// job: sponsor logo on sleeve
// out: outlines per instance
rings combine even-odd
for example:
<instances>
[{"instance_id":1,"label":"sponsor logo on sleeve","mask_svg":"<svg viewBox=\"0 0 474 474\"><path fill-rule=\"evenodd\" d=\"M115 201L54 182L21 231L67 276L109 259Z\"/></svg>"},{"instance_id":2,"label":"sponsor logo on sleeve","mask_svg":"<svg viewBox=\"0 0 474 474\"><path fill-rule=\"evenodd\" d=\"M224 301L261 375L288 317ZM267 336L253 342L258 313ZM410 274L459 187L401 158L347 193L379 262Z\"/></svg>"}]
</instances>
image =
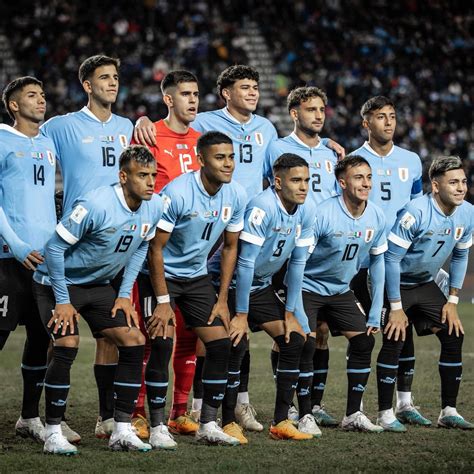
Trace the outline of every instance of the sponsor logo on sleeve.
<instances>
[{"instance_id":1,"label":"sponsor logo on sleeve","mask_svg":"<svg viewBox=\"0 0 474 474\"><path fill-rule=\"evenodd\" d=\"M77 205L71 214L70 219L77 224L81 224L81 223L88 212L88 210L81 205Z\"/></svg>"},{"instance_id":2,"label":"sponsor logo on sleeve","mask_svg":"<svg viewBox=\"0 0 474 474\"><path fill-rule=\"evenodd\" d=\"M249 223L254 226L259 226L262 224L264 217L266 213L263 209L256 207L254 207L251 212L248 219Z\"/></svg>"},{"instance_id":3,"label":"sponsor logo on sleeve","mask_svg":"<svg viewBox=\"0 0 474 474\"><path fill-rule=\"evenodd\" d=\"M415 222L416 220L414 216L407 211L401 218L400 221L400 226L405 229L409 230Z\"/></svg>"}]
</instances>

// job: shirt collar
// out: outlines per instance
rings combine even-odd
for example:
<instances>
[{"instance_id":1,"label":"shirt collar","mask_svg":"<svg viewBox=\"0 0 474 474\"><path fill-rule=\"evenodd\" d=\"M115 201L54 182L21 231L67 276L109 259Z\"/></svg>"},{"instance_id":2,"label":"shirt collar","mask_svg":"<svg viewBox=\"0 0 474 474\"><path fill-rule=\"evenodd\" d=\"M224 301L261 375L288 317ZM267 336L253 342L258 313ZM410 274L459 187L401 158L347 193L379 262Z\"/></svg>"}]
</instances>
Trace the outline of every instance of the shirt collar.
<instances>
[{"instance_id":1,"label":"shirt collar","mask_svg":"<svg viewBox=\"0 0 474 474\"><path fill-rule=\"evenodd\" d=\"M289 213L284 206L277 192L276 191L274 186L271 187L272 191L276 197L277 203L279 207L284 213L285 214L289 216L294 216L297 212L299 206L297 205L294 213L292 214Z\"/></svg>"},{"instance_id":2,"label":"shirt collar","mask_svg":"<svg viewBox=\"0 0 474 474\"><path fill-rule=\"evenodd\" d=\"M315 149L321 146L321 139L319 142L315 147L311 147L306 144L298 137L294 131L289 135L294 141L295 141L302 146L309 149Z\"/></svg>"},{"instance_id":3,"label":"shirt collar","mask_svg":"<svg viewBox=\"0 0 474 474\"><path fill-rule=\"evenodd\" d=\"M432 194L433 193L429 193L430 199L436 211L443 216L448 218L453 216L456 213L459 206L456 206L453 212L450 214L449 215L445 214L439 206L437 202L434 198Z\"/></svg>"},{"instance_id":4,"label":"shirt collar","mask_svg":"<svg viewBox=\"0 0 474 474\"><path fill-rule=\"evenodd\" d=\"M392 147L388 153L384 156L380 155L369 145L368 141L364 141L366 142L362 146L374 155L381 158L386 158L392 154L395 148L394 144L392 142Z\"/></svg>"},{"instance_id":5,"label":"shirt collar","mask_svg":"<svg viewBox=\"0 0 474 474\"><path fill-rule=\"evenodd\" d=\"M0 124L0 130L4 130L11 133L21 137L24 138L30 139L31 138L37 138L40 134L40 133L37 135L33 137L30 137L20 132L13 127L9 125L5 124Z\"/></svg>"},{"instance_id":6,"label":"shirt collar","mask_svg":"<svg viewBox=\"0 0 474 474\"><path fill-rule=\"evenodd\" d=\"M340 204L345 214L349 217L354 220L358 220L362 218L364 215L369 205L369 201L366 202L366 206L363 212L360 216L356 217L354 217L348 209L345 203L342 195L341 194L338 198Z\"/></svg>"},{"instance_id":7,"label":"shirt collar","mask_svg":"<svg viewBox=\"0 0 474 474\"><path fill-rule=\"evenodd\" d=\"M108 123L111 121L112 117L112 112L109 118L104 122L102 121L94 114L92 112L87 106L84 106L81 110L81 112L83 112L91 118L96 121L100 123Z\"/></svg>"},{"instance_id":8,"label":"shirt collar","mask_svg":"<svg viewBox=\"0 0 474 474\"><path fill-rule=\"evenodd\" d=\"M198 171L193 172L196 183L201 192L206 196L212 199L213 198L221 191L224 184L221 187L217 192L216 194L211 196L206 190L202 181L201 174L201 170L196 170Z\"/></svg>"},{"instance_id":9,"label":"shirt collar","mask_svg":"<svg viewBox=\"0 0 474 474\"><path fill-rule=\"evenodd\" d=\"M250 115L250 119L246 122L243 123L238 120L228 111L227 107L224 107L222 110L225 116L229 119L235 123L239 125L246 125L250 123L253 119L254 115L252 114Z\"/></svg>"},{"instance_id":10,"label":"shirt collar","mask_svg":"<svg viewBox=\"0 0 474 474\"><path fill-rule=\"evenodd\" d=\"M129 207L125 199L125 198L122 186L121 187L120 183L117 183L114 187L115 192L119 200L122 205L128 212L133 213L133 212Z\"/></svg>"}]
</instances>

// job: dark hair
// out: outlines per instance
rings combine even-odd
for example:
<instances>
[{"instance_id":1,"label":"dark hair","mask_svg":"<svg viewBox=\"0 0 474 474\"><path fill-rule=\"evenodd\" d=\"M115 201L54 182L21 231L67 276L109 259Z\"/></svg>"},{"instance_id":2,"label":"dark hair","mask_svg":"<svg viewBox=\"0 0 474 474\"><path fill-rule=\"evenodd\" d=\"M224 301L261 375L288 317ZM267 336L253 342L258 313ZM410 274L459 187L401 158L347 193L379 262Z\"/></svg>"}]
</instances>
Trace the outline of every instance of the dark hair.
<instances>
[{"instance_id":1,"label":"dark hair","mask_svg":"<svg viewBox=\"0 0 474 474\"><path fill-rule=\"evenodd\" d=\"M156 163L155 158L146 146L138 145L130 145L124 149L120 156L119 161L119 166L120 170L125 169L129 169L130 162L134 161L138 164L146 167Z\"/></svg>"},{"instance_id":2,"label":"dark hair","mask_svg":"<svg viewBox=\"0 0 474 474\"><path fill-rule=\"evenodd\" d=\"M458 156L448 156L446 157L439 157L434 159L430 166L429 171L429 176L430 180L432 180L443 175L447 172L452 170L463 169L463 164L461 160Z\"/></svg>"},{"instance_id":3,"label":"dark hair","mask_svg":"<svg viewBox=\"0 0 474 474\"><path fill-rule=\"evenodd\" d=\"M217 88L220 95L222 96L222 90L232 85L239 80L246 79L255 80L258 84L259 80L259 75L258 71L253 68L249 66L243 65L234 65L227 68L218 76L217 83Z\"/></svg>"},{"instance_id":4,"label":"dark hair","mask_svg":"<svg viewBox=\"0 0 474 474\"><path fill-rule=\"evenodd\" d=\"M192 82L197 83L198 81L196 76L192 73L188 71L184 70L176 70L168 73L163 79L161 83L161 90L164 95L166 90L170 87L176 86L181 83L187 83Z\"/></svg>"},{"instance_id":5,"label":"dark hair","mask_svg":"<svg viewBox=\"0 0 474 474\"><path fill-rule=\"evenodd\" d=\"M232 139L227 135L221 132L215 131L209 131L200 136L197 141L197 151L200 155L205 149L213 145L222 144L233 144Z\"/></svg>"},{"instance_id":6,"label":"dark hair","mask_svg":"<svg viewBox=\"0 0 474 474\"><path fill-rule=\"evenodd\" d=\"M313 98L318 97L323 101L324 105L327 105L328 102L326 93L322 89L315 87L298 87L298 88L291 90L287 98L287 103L288 111L302 104L301 103Z\"/></svg>"},{"instance_id":7,"label":"dark hair","mask_svg":"<svg viewBox=\"0 0 474 474\"><path fill-rule=\"evenodd\" d=\"M365 164L371 168L369 163L366 159L359 155L349 155L344 158L337 163L335 167L335 176L337 181L340 178L342 174L344 174L347 169L359 166Z\"/></svg>"},{"instance_id":8,"label":"dark hair","mask_svg":"<svg viewBox=\"0 0 474 474\"><path fill-rule=\"evenodd\" d=\"M379 110L385 106L392 106L395 110L395 106L392 100L384 96L375 96L366 101L363 105L360 112L363 119L365 119L367 115L377 110Z\"/></svg>"},{"instance_id":9,"label":"dark hair","mask_svg":"<svg viewBox=\"0 0 474 474\"><path fill-rule=\"evenodd\" d=\"M43 83L35 77L29 76L23 76L16 79L12 81L5 87L3 91L2 98L5 108L11 118L15 120L14 114L9 107L9 102L16 92L21 91L25 87L32 84L37 85L43 88Z\"/></svg>"},{"instance_id":10,"label":"dark hair","mask_svg":"<svg viewBox=\"0 0 474 474\"><path fill-rule=\"evenodd\" d=\"M83 61L79 68L78 76L81 84L86 80L90 78L96 69L102 66L110 65L114 65L118 72L120 65L120 60L117 58L113 58L103 55L97 55L90 57Z\"/></svg>"},{"instance_id":11,"label":"dark hair","mask_svg":"<svg viewBox=\"0 0 474 474\"><path fill-rule=\"evenodd\" d=\"M284 153L278 158L276 160L273 165L273 174L276 175L280 172L289 170L289 169L297 167L305 167L309 168L307 161L298 155L291 153Z\"/></svg>"}]
</instances>

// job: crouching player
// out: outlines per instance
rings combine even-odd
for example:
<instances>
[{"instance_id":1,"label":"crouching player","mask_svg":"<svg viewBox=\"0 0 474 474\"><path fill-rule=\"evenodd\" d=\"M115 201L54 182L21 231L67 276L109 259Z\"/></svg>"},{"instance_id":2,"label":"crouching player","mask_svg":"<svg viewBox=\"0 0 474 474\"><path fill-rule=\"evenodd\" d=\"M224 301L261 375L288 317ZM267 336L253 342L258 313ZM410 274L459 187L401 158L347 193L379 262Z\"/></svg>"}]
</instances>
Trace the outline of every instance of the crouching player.
<instances>
[{"instance_id":1,"label":"crouching player","mask_svg":"<svg viewBox=\"0 0 474 474\"><path fill-rule=\"evenodd\" d=\"M235 289L235 307L230 311L235 315L231 321L230 335L236 349L250 326L251 331L263 330L276 342L280 351L276 375L276 399L273 423L270 428L270 436L275 439L307 440L319 434L315 422L304 431L296 428L288 418L288 412L300 375L300 359L305 358L311 366L315 343L314 337L307 337L294 315L296 302L299 298L307 253L313 241L313 228L315 217L315 206L311 199L305 203L309 185L308 163L297 155L286 153L277 159L273 166L275 184L251 200L247 206L243 231L240 236L241 246L236 270ZM278 272L287 259L289 259L287 277L288 285L286 306L279 300L271 283L272 276ZM235 407L236 394L231 393L233 384L229 384L224 402L224 409L231 400ZM239 364L232 364L232 358L229 367L229 379L234 378L238 382ZM308 402L305 414L311 414L310 382L307 387ZM230 418L222 422L227 426L235 420ZM312 367L307 367L305 375L312 374ZM232 413L233 407L229 406L228 414ZM233 294L229 301L234 301Z\"/></svg>"},{"instance_id":2,"label":"crouching player","mask_svg":"<svg viewBox=\"0 0 474 474\"><path fill-rule=\"evenodd\" d=\"M130 300L132 285L146 256L149 241L155 234L156 225L162 214L162 199L153 195L156 167L155 159L145 147L131 146L120 155L120 184L100 187L79 199L58 225L55 233L45 246L47 274L39 268L34 275L33 289L43 323L53 339L53 358L45 375L46 413L46 437L44 453L74 455L78 450L62 435L60 422L65 411L70 384L70 371L78 350L79 340L77 321L81 313L94 334L101 334L118 346L119 359L114 382L115 398L114 429L108 444L111 449L148 451L152 448L136 436L131 427L131 418L140 385L144 345L145 339L138 327L138 319ZM125 270L118 297L110 282L125 266Z\"/></svg>"},{"instance_id":3,"label":"crouching player","mask_svg":"<svg viewBox=\"0 0 474 474\"><path fill-rule=\"evenodd\" d=\"M347 363L348 388L346 414L341 423L343 429L353 431L382 432L382 428L373 424L360 410L361 403L371 369L371 355L374 345L374 333L378 332L383 301L384 275L384 253L387 247L384 231L385 221L382 211L368 199L372 184L372 173L368 162L360 156L352 155L338 162L335 169L336 178L342 190L342 195L333 197L320 204L314 230L315 248L306 264L303 285L302 299L311 330L315 332L318 319L326 319L333 336L343 334L349 341L349 355ZM369 257L372 280L372 303L367 320L362 307L350 289L350 282L359 270L362 262Z\"/></svg>"},{"instance_id":4,"label":"crouching player","mask_svg":"<svg viewBox=\"0 0 474 474\"><path fill-rule=\"evenodd\" d=\"M441 412L438 419L438 426L449 428L474 429L474 425L465 420L456 410L456 402L462 374L462 348L464 332L457 310L458 292L462 286L467 267L469 248L472 244L473 220L473 206L464 200L467 189L467 182L461 160L457 157L443 157L433 161L429 170L432 192L410 202L400 212L389 236L389 248L386 254L386 289L390 306L384 319L385 327L382 347L377 360L377 374L379 405L379 424L390 431L403 431L407 430L395 419L392 408L392 400L400 354L402 349L406 326L412 322L419 336L435 334L441 343L439 370L441 381ZM434 280L440 269L450 255L449 281L449 295L447 299Z\"/></svg>"}]
</instances>

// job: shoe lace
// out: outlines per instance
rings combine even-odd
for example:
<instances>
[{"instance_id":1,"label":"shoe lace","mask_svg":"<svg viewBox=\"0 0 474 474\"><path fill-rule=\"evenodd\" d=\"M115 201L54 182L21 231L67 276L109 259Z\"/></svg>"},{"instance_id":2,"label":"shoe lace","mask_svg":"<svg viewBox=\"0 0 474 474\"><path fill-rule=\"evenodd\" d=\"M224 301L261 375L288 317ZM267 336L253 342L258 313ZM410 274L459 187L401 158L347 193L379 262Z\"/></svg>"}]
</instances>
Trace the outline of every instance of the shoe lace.
<instances>
[{"instance_id":1,"label":"shoe lace","mask_svg":"<svg viewBox=\"0 0 474 474\"><path fill-rule=\"evenodd\" d=\"M254 419L256 418L256 411L251 404L246 404L244 407L244 413Z\"/></svg>"}]
</instances>

